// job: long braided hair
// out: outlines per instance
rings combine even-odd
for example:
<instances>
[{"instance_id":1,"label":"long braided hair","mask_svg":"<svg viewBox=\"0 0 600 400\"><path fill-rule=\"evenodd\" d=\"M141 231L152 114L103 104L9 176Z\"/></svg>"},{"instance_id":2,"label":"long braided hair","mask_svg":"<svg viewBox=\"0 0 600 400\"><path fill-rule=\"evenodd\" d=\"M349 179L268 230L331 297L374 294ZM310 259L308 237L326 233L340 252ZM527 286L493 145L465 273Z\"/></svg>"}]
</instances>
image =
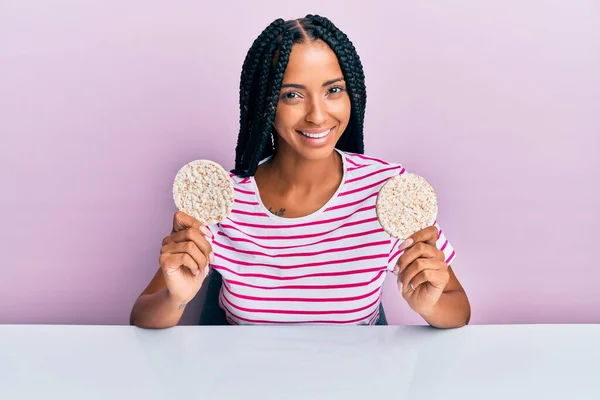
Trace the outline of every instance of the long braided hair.
<instances>
[{"instance_id":1,"label":"long braided hair","mask_svg":"<svg viewBox=\"0 0 600 400\"><path fill-rule=\"evenodd\" d=\"M366 100L365 80L362 64L354 46L347 36L328 19L317 15L308 15L304 18L286 21L279 19L272 22L258 37L253 43L247 54L242 67L239 98L240 116L240 126L236 150L235 168L231 172L243 177L253 176L261 160L274 154L276 149L273 124L284 73L287 66L292 47L295 43L304 43L308 38L312 41L321 40L327 44L336 55L342 70L351 102L351 112L349 124L336 144L336 148L343 151L362 154L364 152L363 129Z\"/></svg>"}]
</instances>

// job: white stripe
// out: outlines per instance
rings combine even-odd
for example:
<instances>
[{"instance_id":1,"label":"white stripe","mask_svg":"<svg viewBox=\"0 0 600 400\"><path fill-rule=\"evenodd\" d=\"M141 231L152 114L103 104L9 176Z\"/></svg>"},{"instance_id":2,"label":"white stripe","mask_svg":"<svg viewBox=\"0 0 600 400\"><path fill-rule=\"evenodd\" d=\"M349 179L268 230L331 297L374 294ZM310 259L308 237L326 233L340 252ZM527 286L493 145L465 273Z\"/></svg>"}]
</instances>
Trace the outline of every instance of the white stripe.
<instances>
[{"instance_id":1,"label":"white stripe","mask_svg":"<svg viewBox=\"0 0 600 400\"><path fill-rule=\"evenodd\" d=\"M376 218L376 195L385 181L404 170L402 166L393 164L385 165L383 160L368 160L346 153L345 169L355 164L364 166L345 173L346 180L359 179L344 185L338 192L351 194L338 196L328 203L327 210L302 218L276 218L262 207L256 194L245 193L254 191L254 185L247 179L234 176L235 196L238 201L234 205L235 212L225 222L209 227L215 235L212 245L216 258L213 266L223 276L223 287L218 301L231 324L251 324L245 319L275 323L305 323L311 321L323 321L329 323L358 319L354 324L371 324L377 322L381 290L387 271L394 267L395 259L389 264L389 259L401 243L384 232ZM454 250L448 241L443 251L447 259ZM311 276L315 274L359 272L333 276ZM437 243L439 249L447 241L443 232ZM277 310L304 312L300 314L268 312ZM351 192L375 184L369 189ZM365 246L361 248L348 249L355 246ZM358 203L343 207L336 207L354 203Z\"/></svg>"}]
</instances>

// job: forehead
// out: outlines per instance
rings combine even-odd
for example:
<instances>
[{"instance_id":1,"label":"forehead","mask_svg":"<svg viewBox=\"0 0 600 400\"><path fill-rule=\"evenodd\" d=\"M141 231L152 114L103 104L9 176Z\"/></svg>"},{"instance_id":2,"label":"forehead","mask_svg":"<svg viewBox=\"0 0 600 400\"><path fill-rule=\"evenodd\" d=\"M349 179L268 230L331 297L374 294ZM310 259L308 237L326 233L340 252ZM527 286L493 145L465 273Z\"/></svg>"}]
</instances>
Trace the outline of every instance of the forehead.
<instances>
[{"instance_id":1,"label":"forehead","mask_svg":"<svg viewBox=\"0 0 600 400\"><path fill-rule=\"evenodd\" d=\"M283 77L285 83L295 83L307 85L313 83L320 85L325 81L342 77L342 71L337 58L335 54L327 44L318 41L316 42L295 44L292 48L289 59L288 64Z\"/></svg>"}]
</instances>

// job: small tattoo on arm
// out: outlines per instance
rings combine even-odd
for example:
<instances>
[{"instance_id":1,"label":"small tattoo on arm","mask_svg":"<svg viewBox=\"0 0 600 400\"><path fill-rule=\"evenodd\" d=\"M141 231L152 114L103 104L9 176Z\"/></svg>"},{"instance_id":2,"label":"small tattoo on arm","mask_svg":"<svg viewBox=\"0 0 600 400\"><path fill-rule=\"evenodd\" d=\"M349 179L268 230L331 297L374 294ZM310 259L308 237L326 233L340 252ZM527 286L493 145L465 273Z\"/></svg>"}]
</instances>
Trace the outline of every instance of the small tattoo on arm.
<instances>
[{"instance_id":1,"label":"small tattoo on arm","mask_svg":"<svg viewBox=\"0 0 600 400\"><path fill-rule=\"evenodd\" d=\"M281 208L277 211L274 211L271 206L268 210L273 214L280 217L284 215L285 211L285 208Z\"/></svg>"}]
</instances>

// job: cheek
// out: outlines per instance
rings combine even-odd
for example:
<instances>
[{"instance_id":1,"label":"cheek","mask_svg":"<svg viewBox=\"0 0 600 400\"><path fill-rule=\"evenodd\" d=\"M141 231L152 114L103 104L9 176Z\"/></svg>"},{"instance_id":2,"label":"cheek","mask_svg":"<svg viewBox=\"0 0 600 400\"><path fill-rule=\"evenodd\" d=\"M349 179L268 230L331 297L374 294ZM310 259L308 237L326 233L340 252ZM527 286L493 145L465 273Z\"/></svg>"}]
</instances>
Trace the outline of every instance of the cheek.
<instances>
[{"instance_id":1,"label":"cheek","mask_svg":"<svg viewBox=\"0 0 600 400\"><path fill-rule=\"evenodd\" d=\"M349 122L351 111L351 104L349 98L343 99L345 100L340 100L336 102L330 106L330 113L339 121L343 124L345 124Z\"/></svg>"},{"instance_id":2,"label":"cheek","mask_svg":"<svg viewBox=\"0 0 600 400\"><path fill-rule=\"evenodd\" d=\"M277 131L280 132L282 129L284 124L285 118L282 114L281 107L278 107L276 113L274 121L274 124Z\"/></svg>"},{"instance_id":3,"label":"cheek","mask_svg":"<svg viewBox=\"0 0 600 400\"><path fill-rule=\"evenodd\" d=\"M286 134L286 132L292 129L297 125L299 117L297 108L291 107L283 105L285 106L278 106L275 117L274 123L277 130L281 134Z\"/></svg>"}]
</instances>

